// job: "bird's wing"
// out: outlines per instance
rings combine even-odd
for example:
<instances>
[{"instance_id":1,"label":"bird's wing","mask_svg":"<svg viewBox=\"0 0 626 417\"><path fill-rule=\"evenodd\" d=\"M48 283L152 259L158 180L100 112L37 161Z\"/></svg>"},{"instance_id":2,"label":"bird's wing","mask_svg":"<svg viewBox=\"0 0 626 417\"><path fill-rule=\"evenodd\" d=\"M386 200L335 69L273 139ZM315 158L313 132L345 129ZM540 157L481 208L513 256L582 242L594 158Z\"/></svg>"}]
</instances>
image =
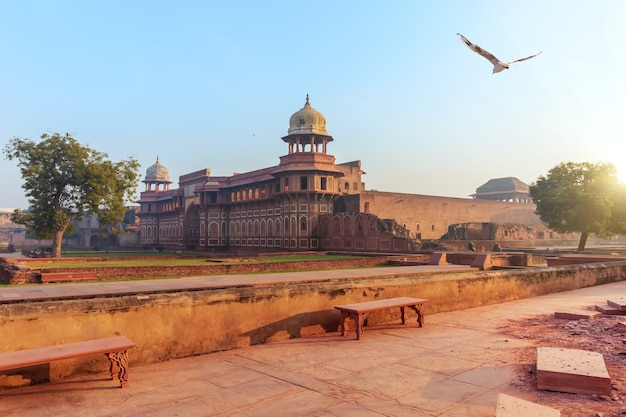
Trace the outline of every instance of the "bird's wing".
<instances>
[{"instance_id":1,"label":"bird's wing","mask_svg":"<svg viewBox=\"0 0 626 417\"><path fill-rule=\"evenodd\" d=\"M524 58L517 59L513 61L509 62L509 64L510 64L527 60L535 57L541 54L541 52L538 53Z\"/></svg>"},{"instance_id":2,"label":"bird's wing","mask_svg":"<svg viewBox=\"0 0 626 417\"><path fill-rule=\"evenodd\" d=\"M457 35L463 43L464 43L473 51L477 53L482 56L488 60L494 65L502 62L492 54L478 46L470 42L470 41L458 32ZM523 58L528 60L530 58Z\"/></svg>"}]
</instances>

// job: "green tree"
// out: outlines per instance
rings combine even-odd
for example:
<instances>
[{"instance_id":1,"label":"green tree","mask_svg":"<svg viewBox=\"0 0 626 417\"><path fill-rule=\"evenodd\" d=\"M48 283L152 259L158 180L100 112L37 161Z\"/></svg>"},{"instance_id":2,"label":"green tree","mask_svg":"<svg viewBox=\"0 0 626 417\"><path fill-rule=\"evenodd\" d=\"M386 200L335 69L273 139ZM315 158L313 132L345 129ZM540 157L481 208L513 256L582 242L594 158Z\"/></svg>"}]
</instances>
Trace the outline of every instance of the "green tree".
<instances>
[{"instance_id":1,"label":"green tree","mask_svg":"<svg viewBox=\"0 0 626 417\"><path fill-rule=\"evenodd\" d=\"M96 151L82 145L67 133L65 136L56 133L41 135L41 141L35 142L29 139L14 137L6 145L4 149L5 156L10 160L17 159L24 182L22 187L26 192L30 206L26 212L14 212L13 222L25 225L37 237L53 240L52 257L61 257L61 246L64 233L73 231L72 220L81 218L88 215L96 214L101 225L114 225L122 220L126 210L125 203L134 199L139 177L139 163L131 157L118 163L110 161L107 154Z\"/></svg>"},{"instance_id":2,"label":"green tree","mask_svg":"<svg viewBox=\"0 0 626 417\"><path fill-rule=\"evenodd\" d=\"M615 165L608 163L582 163L564 162L551 169L546 176L540 176L537 181L530 186L530 195L537 207L536 212L545 223L552 229L558 232L581 232L578 248L579 252L584 250L589 235L594 234L600 237L608 237L626 232L626 187L618 181Z\"/></svg>"}]
</instances>

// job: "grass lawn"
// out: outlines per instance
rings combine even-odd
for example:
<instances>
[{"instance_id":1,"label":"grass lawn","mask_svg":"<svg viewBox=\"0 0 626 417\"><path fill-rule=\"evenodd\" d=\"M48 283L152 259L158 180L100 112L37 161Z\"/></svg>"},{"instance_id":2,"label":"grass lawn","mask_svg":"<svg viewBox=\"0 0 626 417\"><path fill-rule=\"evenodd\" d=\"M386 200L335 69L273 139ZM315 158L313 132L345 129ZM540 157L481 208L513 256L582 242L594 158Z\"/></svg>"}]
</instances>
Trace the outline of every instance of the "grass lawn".
<instances>
[{"instance_id":1,"label":"grass lawn","mask_svg":"<svg viewBox=\"0 0 626 417\"><path fill-rule=\"evenodd\" d=\"M125 259L124 257L118 258L111 257L105 260L88 260L90 259L72 261L56 262L52 259L28 262L28 266L32 268L44 268L48 269L61 268L80 268L115 267L166 266L192 266L213 264L269 263L280 263L300 261L323 261L355 258L354 256L338 255L306 255L254 257L250 258L243 257L239 258L168 258L164 259L155 254L154 258L150 253L151 259ZM137 252L134 256L140 256ZM107 257L112 254L106 254Z\"/></svg>"}]
</instances>

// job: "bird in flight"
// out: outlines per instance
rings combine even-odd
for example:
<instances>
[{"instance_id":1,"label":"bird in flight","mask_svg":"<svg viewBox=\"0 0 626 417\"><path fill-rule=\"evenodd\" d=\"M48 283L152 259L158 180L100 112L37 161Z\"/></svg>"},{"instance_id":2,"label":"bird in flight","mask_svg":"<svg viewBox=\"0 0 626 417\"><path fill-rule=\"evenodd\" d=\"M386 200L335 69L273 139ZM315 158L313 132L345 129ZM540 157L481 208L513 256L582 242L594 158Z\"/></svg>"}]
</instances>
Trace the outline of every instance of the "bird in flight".
<instances>
[{"instance_id":1,"label":"bird in flight","mask_svg":"<svg viewBox=\"0 0 626 417\"><path fill-rule=\"evenodd\" d=\"M519 62L533 58L542 53L541 52L524 58L517 59L513 61L507 62L503 62L487 51L476 45L470 42L469 40L459 33L457 35L463 43L467 45L469 49L484 57L494 65L492 74L497 73L509 68L511 64Z\"/></svg>"}]
</instances>

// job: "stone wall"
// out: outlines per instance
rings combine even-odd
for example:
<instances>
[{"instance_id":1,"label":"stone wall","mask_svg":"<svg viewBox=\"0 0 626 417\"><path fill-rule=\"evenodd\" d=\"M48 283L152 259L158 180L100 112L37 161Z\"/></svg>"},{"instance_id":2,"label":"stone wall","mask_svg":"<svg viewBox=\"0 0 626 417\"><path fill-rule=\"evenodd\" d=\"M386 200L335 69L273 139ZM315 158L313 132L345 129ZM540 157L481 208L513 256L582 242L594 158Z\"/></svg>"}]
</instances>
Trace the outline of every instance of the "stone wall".
<instances>
[{"instance_id":1,"label":"stone wall","mask_svg":"<svg viewBox=\"0 0 626 417\"><path fill-rule=\"evenodd\" d=\"M401 296L411 296L430 299L425 308L427 326L429 314L479 306L623 280L626 275L626 261L619 262L507 271L495 271L408 277L335 281L320 283L299 283L253 287L236 287L212 290L145 294L75 300L0 304L0 338L3 352L122 334L135 341L138 347L130 353L131 370L135 366L240 347L338 330L340 314L334 309L334 305ZM0 373L0 385L13 385L59 379L73 374L107 371L106 359L94 357ZM371 314L368 320L371 325L398 319L398 312L390 311Z\"/></svg>"},{"instance_id":2,"label":"stone wall","mask_svg":"<svg viewBox=\"0 0 626 417\"><path fill-rule=\"evenodd\" d=\"M443 235L447 233L449 225L459 223L492 223L534 225L543 224L535 212L535 204L518 203L444 197L385 192L371 190L363 192L360 196L360 211L374 214L381 218L388 218L396 220L400 224L404 226L420 239L439 239Z\"/></svg>"},{"instance_id":3,"label":"stone wall","mask_svg":"<svg viewBox=\"0 0 626 417\"><path fill-rule=\"evenodd\" d=\"M244 261L239 263L220 263L219 258L214 261L207 260L206 265L172 266L163 266L104 267L80 268L81 272L95 272L99 280L150 278L240 274L248 273L298 271L305 271L315 269L329 269L356 268L378 266L386 264L389 258L385 256L372 256L330 260L267 262ZM77 268L65 268L61 267L29 269L27 263L39 260L7 258L0 258L0 282L12 284L27 283L41 283L41 273L54 272L77 272ZM59 259L49 259L51 263L69 262L77 259L65 258Z\"/></svg>"}]
</instances>

